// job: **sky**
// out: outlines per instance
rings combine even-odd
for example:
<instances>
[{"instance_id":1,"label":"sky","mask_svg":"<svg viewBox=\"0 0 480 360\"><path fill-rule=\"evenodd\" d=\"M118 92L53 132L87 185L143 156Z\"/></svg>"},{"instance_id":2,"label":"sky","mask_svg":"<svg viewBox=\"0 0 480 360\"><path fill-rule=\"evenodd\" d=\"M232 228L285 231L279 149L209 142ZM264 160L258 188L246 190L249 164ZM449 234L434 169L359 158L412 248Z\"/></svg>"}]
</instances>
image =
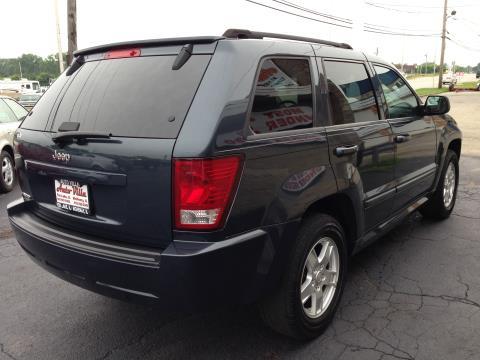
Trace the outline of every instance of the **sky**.
<instances>
[{"instance_id":1,"label":"sky","mask_svg":"<svg viewBox=\"0 0 480 360\"><path fill-rule=\"evenodd\" d=\"M443 0L288 0L251 0L257 3L315 19L347 26L353 21L353 29L331 25L289 14L244 0L81 0L77 0L77 32L79 48L120 41L181 36L220 35L228 28L243 28L260 31L285 33L350 43L355 49L379 56L390 62L412 64L435 60L438 64L440 55ZM0 39L0 58L10 58L19 56L24 53L33 53L44 57L57 52L54 0L1 0L0 24L3 30ZM456 9L457 15L449 18L447 24L449 35L456 43L447 40L446 63L454 61L459 65L476 65L480 60L480 0L449 0L449 13ZM58 0L58 9L60 16L60 28L63 52L67 46L66 0ZM364 31L368 27L390 33L436 35L425 37L371 33ZM312 11L343 18L337 21L295 8L287 4L304 7ZM5 29L11 29L6 37Z\"/></svg>"}]
</instances>

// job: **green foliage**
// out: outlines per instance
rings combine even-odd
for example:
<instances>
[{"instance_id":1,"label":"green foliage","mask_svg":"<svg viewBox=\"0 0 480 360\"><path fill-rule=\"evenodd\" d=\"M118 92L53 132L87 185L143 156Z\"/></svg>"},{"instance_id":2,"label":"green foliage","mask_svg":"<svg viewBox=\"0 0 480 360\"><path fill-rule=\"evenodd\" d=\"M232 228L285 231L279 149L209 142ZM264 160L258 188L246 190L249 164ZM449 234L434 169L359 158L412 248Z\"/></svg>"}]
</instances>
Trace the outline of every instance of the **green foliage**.
<instances>
[{"instance_id":1,"label":"green foliage","mask_svg":"<svg viewBox=\"0 0 480 360\"><path fill-rule=\"evenodd\" d=\"M48 86L50 83L50 79L51 79L55 78L52 75L52 74L45 72L41 72L36 76L36 80L38 80L41 86Z\"/></svg>"},{"instance_id":2,"label":"green foliage","mask_svg":"<svg viewBox=\"0 0 480 360\"><path fill-rule=\"evenodd\" d=\"M45 58L32 54L24 54L20 57L12 59L0 59L0 78L10 78L13 80L20 80L20 66L21 68L22 77L31 80L38 80L43 85L48 85L50 79L54 79L59 76L59 65L56 55L50 55Z\"/></svg>"},{"instance_id":3,"label":"green foliage","mask_svg":"<svg viewBox=\"0 0 480 360\"><path fill-rule=\"evenodd\" d=\"M448 88L443 87L439 89L437 88L423 88L417 89L415 90L418 95L421 96L425 96L438 94L450 91L448 89Z\"/></svg>"}]
</instances>

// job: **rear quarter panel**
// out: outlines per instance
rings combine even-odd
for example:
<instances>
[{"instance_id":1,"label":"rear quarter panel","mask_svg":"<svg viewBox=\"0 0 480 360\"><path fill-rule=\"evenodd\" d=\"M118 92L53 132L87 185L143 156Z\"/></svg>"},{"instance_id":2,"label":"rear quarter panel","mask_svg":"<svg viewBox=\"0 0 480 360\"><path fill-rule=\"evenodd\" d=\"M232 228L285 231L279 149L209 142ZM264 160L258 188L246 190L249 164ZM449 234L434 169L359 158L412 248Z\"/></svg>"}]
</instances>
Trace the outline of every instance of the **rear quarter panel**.
<instances>
[{"instance_id":1,"label":"rear quarter panel","mask_svg":"<svg viewBox=\"0 0 480 360\"><path fill-rule=\"evenodd\" d=\"M221 240L227 237L256 228L299 221L310 204L337 191L336 181L329 162L328 145L324 128L320 126L310 129L292 130L266 136L252 134L246 123L258 66L264 56L300 56L310 58L312 75L318 104L314 118L315 124L319 126L327 115L324 103L325 89L319 88L318 74L312 47L308 44L288 42L273 42L262 40L231 40L220 41L185 121L174 150L174 157L205 157L232 154L243 154L245 161L237 193L225 228L209 235L184 232L175 232L175 238Z\"/></svg>"}]
</instances>

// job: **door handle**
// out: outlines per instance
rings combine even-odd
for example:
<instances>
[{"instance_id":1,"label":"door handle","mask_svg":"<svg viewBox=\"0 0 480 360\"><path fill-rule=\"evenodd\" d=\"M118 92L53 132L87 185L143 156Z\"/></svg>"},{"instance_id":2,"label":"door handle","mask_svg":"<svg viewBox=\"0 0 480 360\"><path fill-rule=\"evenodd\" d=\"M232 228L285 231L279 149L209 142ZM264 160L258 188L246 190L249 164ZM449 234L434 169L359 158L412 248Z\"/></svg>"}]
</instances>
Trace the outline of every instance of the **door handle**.
<instances>
[{"instance_id":1,"label":"door handle","mask_svg":"<svg viewBox=\"0 0 480 360\"><path fill-rule=\"evenodd\" d=\"M353 145L355 146L342 146L335 148L335 152L334 152L337 157L341 157L341 156L353 154L357 152L358 152L358 145Z\"/></svg>"},{"instance_id":2,"label":"door handle","mask_svg":"<svg viewBox=\"0 0 480 360\"><path fill-rule=\"evenodd\" d=\"M410 135L408 134L403 134L399 135L396 135L394 138L395 142L398 143L402 143L408 141L410 139Z\"/></svg>"}]
</instances>

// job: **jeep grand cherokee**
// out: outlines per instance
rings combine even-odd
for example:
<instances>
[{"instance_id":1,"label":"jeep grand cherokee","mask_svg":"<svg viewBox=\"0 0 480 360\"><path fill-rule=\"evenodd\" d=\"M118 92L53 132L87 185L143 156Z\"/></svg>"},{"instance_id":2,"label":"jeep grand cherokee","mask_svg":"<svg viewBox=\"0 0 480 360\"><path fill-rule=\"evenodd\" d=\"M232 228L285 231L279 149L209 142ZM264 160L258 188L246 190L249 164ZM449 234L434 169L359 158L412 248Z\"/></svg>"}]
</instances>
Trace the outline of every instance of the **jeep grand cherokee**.
<instances>
[{"instance_id":1,"label":"jeep grand cherokee","mask_svg":"<svg viewBox=\"0 0 480 360\"><path fill-rule=\"evenodd\" d=\"M454 207L458 181L461 133L449 112L449 98L431 95L424 104L394 67L383 60L352 50L349 45L308 38L232 29L220 37L191 37L111 44L78 51L69 69L54 82L16 132L15 157L23 198L8 206L8 214L19 244L40 266L68 281L101 294L183 308L200 309L232 303L258 303L264 320L278 332L300 338L311 338L321 333L333 318L345 284L349 257L384 234L417 208L425 216L445 220Z\"/></svg>"}]
</instances>

